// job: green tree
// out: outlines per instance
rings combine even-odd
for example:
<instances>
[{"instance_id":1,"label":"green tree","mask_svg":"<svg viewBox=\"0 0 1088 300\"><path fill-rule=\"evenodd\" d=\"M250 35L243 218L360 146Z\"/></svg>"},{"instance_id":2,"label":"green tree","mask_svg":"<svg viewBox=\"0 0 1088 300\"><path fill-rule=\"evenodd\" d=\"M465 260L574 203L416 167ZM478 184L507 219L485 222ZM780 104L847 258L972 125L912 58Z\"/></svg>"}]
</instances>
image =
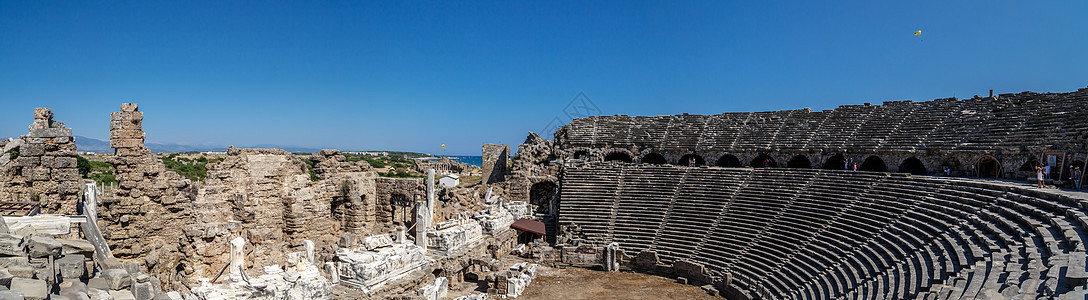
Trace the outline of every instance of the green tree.
<instances>
[{"instance_id":1,"label":"green tree","mask_svg":"<svg viewBox=\"0 0 1088 300\"><path fill-rule=\"evenodd\" d=\"M91 164L88 160L81 156L77 156L77 165L78 171L82 178L88 178L88 176L92 168Z\"/></svg>"}]
</instances>

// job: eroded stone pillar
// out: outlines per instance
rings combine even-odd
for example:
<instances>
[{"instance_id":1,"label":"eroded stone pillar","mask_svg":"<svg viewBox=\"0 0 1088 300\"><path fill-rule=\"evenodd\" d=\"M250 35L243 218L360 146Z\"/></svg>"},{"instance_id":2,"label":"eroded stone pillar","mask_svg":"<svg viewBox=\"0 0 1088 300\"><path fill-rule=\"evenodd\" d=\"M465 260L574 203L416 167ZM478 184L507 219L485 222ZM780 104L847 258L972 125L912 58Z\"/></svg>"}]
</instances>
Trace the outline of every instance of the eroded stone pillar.
<instances>
[{"instance_id":1,"label":"eroded stone pillar","mask_svg":"<svg viewBox=\"0 0 1088 300\"><path fill-rule=\"evenodd\" d=\"M338 272L338 268L337 270L335 263L331 262L327 262L324 264L326 272L329 274L329 279L332 284L338 284L340 280Z\"/></svg>"},{"instance_id":2,"label":"eroded stone pillar","mask_svg":"<svg viewBox=\"0 0 1088 300\"><path fill-rule=\"evenodd\" d=\"M398 244L407 242L406 241L406 229L403 225L398 223L395 229L395 243L399 243Z\"/></svg>"},{"instance_id":3,"label":"eroded stone pillar","mask_svg":"<svg viewBox=\"0 0 1088 300\"><path fill-rule=\"evenodd\" d=\"M314 243L310 240L304 240L304 245L306 258L306 262L311 265L314 265L314 248L315 250Z\"/></svg>"},{"instance_id":4,"label":"eroded stone pillar","mask_svg":"<svg viewBox=\"0 0 1088 300\"><path fill-rule=\"evenodd\" d=\"M428 210L426 202L420 201L416 201L416 214L415 237L415 241L416 245L423 248L427 248L426 234L430 227L431 214Z\"/></svg>"},{"instance_id":5,"label":"eroded stone pillar","mask_svg":"<svg viewBox=\"0 0 1088 300\"><path fill-rule=\"evenodd\" d=\"M611 243L605 247L605 252L603 266L606 271L618 271L619 269L617 258L617 252L619 251L619 247L618 243Z\"/></svg>"},{"instance_id":6,"label":"eroded stone pillar","mask_svg":"<svg viewBox=\"0 0 1088 300\"><path fill-rule=\"evenodd\" d=\"M230 241L230 275L233 280L237 281L241 279L242 273L245 267L244 264L244 249L245 240L241 237L237 237Z\"/></svg>"},{"instance_id":7,"label":"eroded stone pillar","mask_svg":"<svg viewBox=\"0 0 1088 300\"><path fill-rule=\"evenodd\" d=\"M428 210L433 216L434 209L435 205L435 186L434 188L435 170L433 169L428 169L427 177L426 192L427 193L426 198ZM430 224L434 222L432 221L427 223Z\"/></svg>"}]
</instances>

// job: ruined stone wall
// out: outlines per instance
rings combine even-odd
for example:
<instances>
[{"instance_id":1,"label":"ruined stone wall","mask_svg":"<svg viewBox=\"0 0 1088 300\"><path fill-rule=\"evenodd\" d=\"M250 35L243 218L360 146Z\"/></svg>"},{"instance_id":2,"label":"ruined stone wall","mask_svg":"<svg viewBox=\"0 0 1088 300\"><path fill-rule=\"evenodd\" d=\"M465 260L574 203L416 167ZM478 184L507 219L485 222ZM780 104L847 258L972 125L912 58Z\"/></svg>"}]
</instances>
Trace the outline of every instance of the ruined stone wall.
<instances>
[{"instance_id":1,"label":"ruined stone wall","mask_svg":"<svg viewBox=\"0 0 1088 300\"><path fill-rule=\"evenodd\" d=\"M394 178L378 177L376 181L377 209L376 217L378 223L391 226L395 223L408 224L414 222L414 204L418 201L425 201L426 197L426 189L424 183L424 179L412 178Z\"/></svg>"},{"instance_id":2,"label":"ruined stone wall","mask_svg":"<svg viewBox=\"0 0 1088 300\"><path fill-rule=\"evenodd\" d=\"M503 197L509 200L530 203L531 186L543 182L558 182L557 175L561 167L560 163L557 159L555 145L550 141L544 139L535 133L530 132L525 141L518 146L518 151L512 160L512 166L503 184L504 192Z\"/></svg>"},{"instance_id":3,"label":"ruined stone wall","mask_svg":"<svg viewBox=\"0 0 1088 300\"><path fill-rule=\"evenodd\" d=\"M376 184L377 174L365 161L347 162L345 158L338 150L326 149L314 154L310 158L314 164L314 170L320 182L325 183L326 193L332 200L330 208L333 220L346 232L358 234L374 234L388 229L377 222L379 209L376 191Z\"/></svg>"},{"instance_id":4,"label":"ruined stone wall","mask_svg":"<svg viewBox=\"0 0 1088 300\"><path fill-rule=\"evenodd\" d=\"M482 180L485 185L503 181L507 171L508 165L508 158L510 154L510 149L509 145L484 144L482 147Z\"/></svg>"},{"instance_id":5,"label":"ruined stone wall","mask_svg":"<svg viewBox=\"0 0 1088 300\"><path fill-rule=\"evenodd\" d=\"M276 264L285 253L303 245L303 240L312 240L318 249L326 248L335 243L340 233L356 224L348 221L358 212L332 209L335 199L348 195L357 200L373 192L373 176L363 171L339 173L334 163L324 162L325 156L315 169L325 178L315 182L311 180L305 163L298 157L280 149L241 149L232 147L223 161L208 165L208 178L200 184L192 218L199 221L186 225L188 238L192 241L191 249L205 266L213 266L195 271L206 275L217 267L226 263L226 255L229 248L226 242L232 236L242 236L252 245L253 252L247 256L255 267ZM331 250L317 256L331 257Z\"/></svg>"},{"instance_id":6,"label":"ruined stone wall","mask_svg":"<svg viewBox=\"0 0 1088 300\"><path fill-rule=\"evenodd\" d=\"M344 233L370 234L388 229L377 224L375 172L364 162L348 162L335 150L326 150L309 157L317 180L312 182L307 165L300 157L279 149L246 149L230 148L222 161L207 165L208 175L205 180L193 183L166 169L162 162L143 145L142 114L136 104L122 104L121 111L111 114L111 143L117 155L107 160L117 167L118 189L111 195L102 196L99 223L114 254L124 261L140 263L143 268L163 278L166 288L184 290L195 285L195 277L213 277L227 264L230 238L243 237L247 241L246 266L253 270L281 262L283 255L302 247L304 240L313 240L317 250L316 259L320 262L331 260L337 239Z\"/></svg>"},{"instance_id":7,"label":"ruined stone wall","mask_svg":"<svg viewBox=\"0 0 1088 300\"><path fill-rule=\"evenodd\" d=\"M76 147L72 134L72 129L68 128L61 122L53 120L53 112L47 108L35 108L34 113L34 121L29 127L29 134L0 142L0 201L39 202L42 213L69 214L76 214L77 195L80 188L80 176L77 169Z\"/></svg>"},{"instance_id":8,"label":"ruined stone wall","mask_svg":"<svg viewBox=\"0 0 1088 300\"><path fill-rule=\"evenodd\" d=\"M191 223L191 206L194 198L193 187L190 181L173 172L167 171L162 162L143 145L145 135L142 126L143 114L134 103L121 104L120 112L111 113L110 124L111 146L115 148L115 156L108 162L115 166L118 185L113 194L103 196L100 201L98 223L114 255L123 260L142 262L145 268L155 274L171 287L173 282L178 282L182 278L175 269L180 265L188 265L188 259L181 253L186 244L181 241L184 226Z\"/></svg>"}]
</instances>

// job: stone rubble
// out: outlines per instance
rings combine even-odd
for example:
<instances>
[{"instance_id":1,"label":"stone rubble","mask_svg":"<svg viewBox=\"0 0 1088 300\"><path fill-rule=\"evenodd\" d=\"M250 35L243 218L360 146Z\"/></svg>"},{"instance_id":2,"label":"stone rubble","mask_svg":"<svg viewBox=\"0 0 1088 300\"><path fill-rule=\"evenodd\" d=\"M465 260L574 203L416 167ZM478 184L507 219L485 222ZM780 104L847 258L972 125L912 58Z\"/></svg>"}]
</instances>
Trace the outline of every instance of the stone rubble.
<instances>
[{"instance_id":1,"label":"stone rubble","mask_svg":"<svg viewBox=\"0 0 1088 300\"><path fill-rule=\"evenodd\" d=\"M507 298L514 298L518 297L537 275L538 265L526 262L522 262L514 265L507 270L492 273L487 276L487 280L489 287L489 294L495 294Z\"/></svg>"},{"instance_id":2,"label":"stone rubble","mask_svg":"<svg viewBox=\"0 0 1088 300\"><path fill-rule=\"evenodd\" d=\"M186 299L212 300L229 299L264 299L273 300L332 299L331 282L322 275L319 267L314 264L312 248L308 251L292 252L287 254L287 264L285 268L277 265L272 265L263 267L264 274L256 277L250 277L243 272L232 270L232 272L240 272L239 276L231 276L229 284L213 284L210 279L205 278L199 279L200 283ZM239 268L245 263L238 264Z\"/></svg>"},{"instance_id":3,"label":"stone rubble","mask_svg":"<svg viewBox=\"0 0 1088 300\"><path fill-rule=\"evenodd\" d=\"M133 270L122 269L119 264L100 260L93 245L86 240L57 238L47 233L32 233L29 237L10 234L0 234L0 290L7 289L11 293L0 293L0 299L88 299L132 299L147 300L163 296L159 279L144 273L137 268ZM15 294L22 294L21 298Z\"/></svg>"},{"instance_id":4,"label":"stone rubble","mask_svg":"<svg viewBox=\"0 0 1088 300\"><path fill-rule=\"evenodd\" d=\"M418 295L422 297L423 300L438 300L446 298L448 296L449 286L449 282L448 278L444 277L437 277L433 283L425 286L419 290Z\"/></svg>"}]
</instances>

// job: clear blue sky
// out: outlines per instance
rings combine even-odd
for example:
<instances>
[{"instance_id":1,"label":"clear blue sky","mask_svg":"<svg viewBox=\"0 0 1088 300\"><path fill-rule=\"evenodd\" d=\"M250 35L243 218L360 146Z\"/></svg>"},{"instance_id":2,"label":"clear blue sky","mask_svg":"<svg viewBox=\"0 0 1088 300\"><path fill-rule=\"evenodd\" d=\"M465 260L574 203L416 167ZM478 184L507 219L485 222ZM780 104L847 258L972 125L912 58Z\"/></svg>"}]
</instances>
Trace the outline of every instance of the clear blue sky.
<instances>
[{"instance_id":1,"label":"clear blue sky","mask_svg":"<svg viewBox=\"0 0 1088 300\"><path fill-rule=\"evenodd\" d=\"M713 114L731 111L757 111L801 108L828 109L841 105L909 99L917 100L1023 90L1065 92L1088 86L1088 1L841 1L824 5L807 1L663 2L455 1L409 4L398 1L327 2L141 1L0 1L0 136L25 135L34 107L48 107L78 135L107 139L109 114L123 102L139 102L150 142L248 145L268 143L344 149L391 149L438 153L445 143L451 155L479 155L481 143L519 144L529 131L542 130L576 94L583 91L607 115Z\"/></svg>"}]
</instances>

